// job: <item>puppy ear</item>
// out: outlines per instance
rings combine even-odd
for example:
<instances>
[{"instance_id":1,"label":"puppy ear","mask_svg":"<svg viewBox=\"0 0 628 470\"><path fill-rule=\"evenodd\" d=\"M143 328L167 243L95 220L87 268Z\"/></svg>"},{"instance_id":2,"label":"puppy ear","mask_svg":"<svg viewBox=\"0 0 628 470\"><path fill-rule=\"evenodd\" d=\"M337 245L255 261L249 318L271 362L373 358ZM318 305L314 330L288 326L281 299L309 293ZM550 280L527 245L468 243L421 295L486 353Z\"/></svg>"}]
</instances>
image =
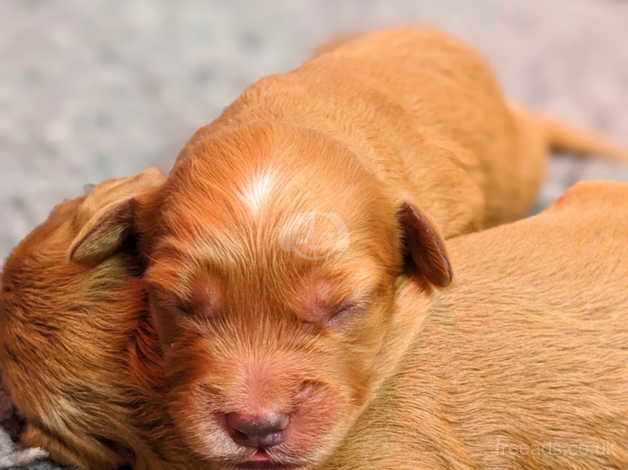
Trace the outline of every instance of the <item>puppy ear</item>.
<instances>
[{"instance_id":1,"label":"puppy ear","mask_svg":"<svg viewBox=\"0 0 628 470\"><path fill-rule=\"evenodd\" d=\"M445 287L449 285L453 277L452 270L444 242L437 228L432 221L415 206L404 201L399 212L399 219L403 233L404 246L408 261L415 272L436 287Z\"/></svg>"},{"instance_id":2,"label":"puppy ear","mask_svg":"<svg viewBox=\"0 0 628 470\"><path fill-rule=\"evenodd\" d=\"M133 225L133 199L128 199L118 203L114 203L98 211L83 228L72 242L70 250L70 260L75 263L85 265L95 265L113 255L122 245L128 236Z\"/></svg>"},{"instance_id":3,"label":"puppy ear","mask_svg":"<svg viewBox=\"0 0 628 470\"><path fill-rule=\"evenodd\" d=\"M162 186L166 180L166 176L159 170L152 167L131 178L109 180L94 187L82 202L75 219L75 226L79 231L70 246L69 257L72 262L83 265L95 265L116 253L135 229L135 209L139 200L147 197Z\"/></svg>"}]
</instances>

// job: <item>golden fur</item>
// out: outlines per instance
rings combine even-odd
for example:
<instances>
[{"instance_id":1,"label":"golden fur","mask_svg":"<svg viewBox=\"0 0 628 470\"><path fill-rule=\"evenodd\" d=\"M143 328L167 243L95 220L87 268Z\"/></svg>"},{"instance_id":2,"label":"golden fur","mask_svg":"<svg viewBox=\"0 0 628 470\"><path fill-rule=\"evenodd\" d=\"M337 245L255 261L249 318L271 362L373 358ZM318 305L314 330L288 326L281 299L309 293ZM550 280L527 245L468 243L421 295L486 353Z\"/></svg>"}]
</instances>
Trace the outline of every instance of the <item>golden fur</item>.
<instances>
[{"instance_id":1,"label":"golden fur","mask_svg":"<svg viewBox=\"0 0 628 470\"><path fill-rule=\"evenodd\" d=\"M452 270L443 239L521 217L533 202L542 177L545 155L552 142L580 150L622 155L597 136L581 134L506 104L485 62L460 42L434 30L397 29L362 35L327 50L290 73L269 76L252 85L212 123L198 131L185 146L168 181L158 190L129 204L114 205L93 219L94 230L85 230L73 246L70 258L87 266L116 252L129 230L140 236L140 248L149 266L146 275L152 315L164 351L168 406L176 428L198 457L226 468L266 460L299 467L318 465L328 457L369 404L382 378L380 361L394 317L395 286L402 276L411 273L426 295L452 281ZM290 425L273 436L281 442L263 448L242 444L242 433L228 424L245 416L251 423L282 415Z\"/></svg>"},{"instance_id":2,"label":"golden fur","mask_svg":"<svg viewBox=\"0 0 628 470\"><path fill-rule=\"evenodd\" d=\"M253 84L213 122L197 131L180 154L178 163L184 163L188 158L214 160L205 147L206 143L220 141L224 133L264 123L287 126L290 132L316 130L319 139L337 141L346 151L337 155L331 151L325 156L331 167L340 166L345 159L354 158L378 180L394 203L405 200L413 203L431 216L446 238L522 217L535 201L544 173L546 155L550 147L583 152L598 152L628 163L628 153L589 131L575 130L506 102L487 64L474 50L442 32L429 29L400 28L357 35L322 48L319 54L292 72L272 75ZM303 154L287 156L304 164L313 157L314 149L303 149ZM206 178L202 168L193 168L195 178ZM241 145L254 147L255 143L244 140ZM237 153L226 157L238 159Z\"/></svg>"},{"instance_id":3,"label":"golden fur","mask_svg":"<svg viewBox=\"0 0 628 470\"><path fill-rule=\"evenodd\" d=\"M144 288L140 276L144 268L136 256L126 250L90 268L84 268L70 262L68 256L73 241L88 225L92 217L114 201L132 197L162 183L165 177L156 170L147 170L136 177L108 181L94 188L87 196L60 204L15 250L5 264L0 299L0 356L3 378L15 404L28 421L21 439L25 445L43 447L57 462L90 470L111 469L130 463L137 469L152 470L177 468L167 458L177 447L164 426L166 419L162 409L163 378L156 335L147 317Z\"/></svg>"},{"instance_id":4,"label":"golden fur","mask_svg":"<svg viewBox=\"0 0 628 470\"><path fill-rule=\"evenodd\" d=\"M183 150L169 179L163 186L116 198L90 215L66 251L69 259L93 270L124 249L128 235L135 235L147 265L146 280L151 312L164 354L165 402L173 420L172 429L205 465L228 469L270 461L301 468L319 467L347 436L358 436L365 410L372 410L421 324L405 324L409 313L396 311L397 288L409 275L418 293L411 316L434 295L435 289L451 284L452 266L443 239L521 217L533 202L542 177L545 155L550 144L623 156L596 135L581 134L506 104L482 58L455 40L432 30L398 29L359 36L328 50L290 73L268 77L248 88L218 119L195 134ZM278 444L262 448L241 445L229 423L233 415L256 418L270 414L290 417ZM469 450L453 456L461 462L473 462L473 448ZM489 243L480 252L485 264L493 262Z\"/></svg>"},{"instance_id":5,"label":"golden fur","mask_svg":"<svg viewBox=\"0 0 628 470\"><path fill-rule=\"evenodd\" d=\"M371 403L322 468L329 470L443 468L566 468L577 469L624 468L628 463L628 450L624 436L628 431L628 322L628 298L624 295L628 253L628 184L600 182L578 184L542 214L526 220L449 241L449 254L460 268L449 291L426 296L414 278L400 279L393 313L377 362L378 379ZM30 422L25 443L44 447L61 462L86 468L112 468L125 462L147 469L209 469L215 466L192 457L179 445L174 428L161 414L160 377L157 340L145 318L137 261L126 252L88 270L68 267L59 255L68 251L77 231L68 221L74 220L80 202L72 201L63 204L19 246L5 267L2 301L2 364L15 400Z\"/></svg>"},{"instance_id":6,"label":"golden fur","mask_svg":"<svg viewBox=\"0 0 628 470\"><path fill-rule=\"evenodd\" d=\"M628 297L626 293L628 274L628 183L588 182L575 185L542 214L522 221L450 240L447 247L457 270L453 286L428 300L420 295L409 278L400 287L394 328L390 329L378 371L388 377L365 412L324 469L335 470L374 468L385 470L456 468L524 469L628 469Z\"/></svg>"}]
</instances>

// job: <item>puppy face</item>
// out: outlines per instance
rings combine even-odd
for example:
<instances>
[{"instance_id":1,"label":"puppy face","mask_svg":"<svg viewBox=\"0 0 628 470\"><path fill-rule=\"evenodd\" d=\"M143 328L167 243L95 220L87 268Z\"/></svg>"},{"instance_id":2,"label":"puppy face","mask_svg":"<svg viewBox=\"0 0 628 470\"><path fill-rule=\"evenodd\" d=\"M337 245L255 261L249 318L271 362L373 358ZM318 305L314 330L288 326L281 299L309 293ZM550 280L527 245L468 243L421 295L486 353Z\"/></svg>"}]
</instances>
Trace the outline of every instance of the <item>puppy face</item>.
<instances>
[{"instance_id":1,"label":"puppy face","mask_svg":"<svg viewBox=\"0 0 628 470\"><path fill-rule=\"evenodd\" d=\"M395 280L404 268L404 256L424 285L447 283L451 272L437 232L416 208L390 200L350 151L316 133L261 125L231 132L201 133L187 145L180 162L158 195L138 208L137 219L149 265L146 275L151 309L165 353L169 393L167 404L178 431L199 457L221 468L306 468L321 462L338 445L371 397L374 383L383 372L377 359L387 346L382 342L392 318Z\"/></svg>"}]
</instances>

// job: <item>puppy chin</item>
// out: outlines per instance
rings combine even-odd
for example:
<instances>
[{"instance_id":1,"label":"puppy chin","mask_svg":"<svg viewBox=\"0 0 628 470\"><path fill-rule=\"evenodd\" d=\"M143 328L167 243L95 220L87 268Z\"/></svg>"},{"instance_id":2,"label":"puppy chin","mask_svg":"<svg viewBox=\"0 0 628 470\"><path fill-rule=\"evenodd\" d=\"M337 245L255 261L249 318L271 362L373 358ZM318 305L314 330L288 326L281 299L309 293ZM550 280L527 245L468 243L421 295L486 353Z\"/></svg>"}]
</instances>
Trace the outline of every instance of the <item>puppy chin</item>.
<instances>
[{"instance_id":1,"label":"puppy chin","mask_svg":"<svg viewBox=\"0 0 628 470\"><path fill-rule=\"evenodd\" d=\"M295 398L294 410L290 416L290 426L286 432L285 440L280 444L263 450L244 447L234 442L227 430L224 411L219 408L226 400L216 397L214 388L201 384L194 386L183 386L172 390L169 408L177 430L191 450L200 458L210 463L211 468L230 469L312 469L331 453L342 438L349 426L349 420L339 418L351 414L349 393L341 387L332 387L328 385L314 385L305 387Z\"/></svg>"}]
</instances>

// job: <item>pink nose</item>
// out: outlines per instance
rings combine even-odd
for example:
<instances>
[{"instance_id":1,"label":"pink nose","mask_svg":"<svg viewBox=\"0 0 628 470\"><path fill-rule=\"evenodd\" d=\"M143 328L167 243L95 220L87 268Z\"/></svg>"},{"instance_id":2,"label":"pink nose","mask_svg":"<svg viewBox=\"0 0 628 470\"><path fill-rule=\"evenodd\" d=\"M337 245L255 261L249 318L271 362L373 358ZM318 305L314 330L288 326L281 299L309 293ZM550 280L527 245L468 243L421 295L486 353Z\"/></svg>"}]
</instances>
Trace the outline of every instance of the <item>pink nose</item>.
<instances>
[{"instance_id":1,"label":"pink nose","mask_svg":"<svg viewBox=\"0 0 628 470\"><path fill-rule=\"evenodd\" d=\"M254 416L237 413L229 413L226 417L226 422L229 433L234 441L239 444L246 447L261 449L268 448L279 444L283 442L285 438L285 431L288 427L290 420L289 415L281 413L271 412Z\"/></svg>"}]
</instances>

